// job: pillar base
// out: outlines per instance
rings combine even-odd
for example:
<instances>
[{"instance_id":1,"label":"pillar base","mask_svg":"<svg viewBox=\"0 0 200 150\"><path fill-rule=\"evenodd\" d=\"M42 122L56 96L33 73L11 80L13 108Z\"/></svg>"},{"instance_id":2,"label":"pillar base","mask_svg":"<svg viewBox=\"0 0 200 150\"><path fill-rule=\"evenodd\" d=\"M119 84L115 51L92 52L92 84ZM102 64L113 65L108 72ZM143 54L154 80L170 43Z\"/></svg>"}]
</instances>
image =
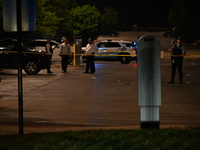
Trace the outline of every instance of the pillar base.
<instances>
[{"instance_id":1,"label":"pillar base","mask_svg":"<svg viewBox=\"0 0 200 150\"><path fill-rule=\"evenodd\" d=\"M140 123L141 129L159 129L160 123L159 121L149 121L147 122L142 122Z\"/></svg>"}]
</instances>

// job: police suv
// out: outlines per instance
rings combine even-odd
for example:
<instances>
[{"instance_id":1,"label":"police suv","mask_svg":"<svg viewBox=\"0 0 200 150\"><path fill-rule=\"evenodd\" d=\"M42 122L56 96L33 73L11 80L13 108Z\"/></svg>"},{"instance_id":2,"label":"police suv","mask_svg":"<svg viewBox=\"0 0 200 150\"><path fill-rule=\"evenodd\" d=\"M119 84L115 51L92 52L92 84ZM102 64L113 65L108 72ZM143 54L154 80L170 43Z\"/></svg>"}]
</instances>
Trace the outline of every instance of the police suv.
<instances>
[{"instance_id":1,"label":"police suv","mask_svg":"<svg viewBox=\"0 0 200 150\"><path fill-rule=\"evenodd\" d=\"M107 41L102 41L96 45L98 47L98 51L99 52L95 53L95 60L106 60L119 61L123 64L127 64L131 62L132 60L136 60L136 47L134 43L135 42L130 41L116 40L105 40ZM83 62L85 59L84 55L82 58ZM83 47L82 49L84 52L85 48L85 47Z\"/></svg>"}]
</instances>

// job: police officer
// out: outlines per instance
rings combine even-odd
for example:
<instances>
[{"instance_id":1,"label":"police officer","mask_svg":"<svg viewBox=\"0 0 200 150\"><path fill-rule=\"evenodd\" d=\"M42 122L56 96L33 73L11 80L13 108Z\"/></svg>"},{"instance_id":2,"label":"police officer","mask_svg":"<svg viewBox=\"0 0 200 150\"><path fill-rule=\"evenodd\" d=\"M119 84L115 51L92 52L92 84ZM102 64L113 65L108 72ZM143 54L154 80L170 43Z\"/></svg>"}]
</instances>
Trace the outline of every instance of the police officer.
<instances>
[{"instance_id":1,"label":"police officer","mask_svg":"<svg viewBox=\"0 0 200 150\"><path fill-rule=\"evenodd\" d=\"M94 64L95 52L99 51L98 50L98 49L94 43L92 38L89 38L88 41L88 43L86 47L86 55L87 53L86 62L86 69L84 73L84 74L88 74L88 73L92 74L95 73L95 62Z\"/></svg>"},{"instance_id":2,"label":"police officer","mask_svg":"<svg viewBox=\"0 0 200 150\"><path fill-rule=\"evenodd\" d=\"M47 70L47 73L53 73L50 69L51 61L53 53L53 49L51 43L51 39L49 38L48 37L47 42L45 47L46 49L47 55L50 61L50 65L49 63Z\"/></svg>"},{"instance_id":3,"label":"police officer","mask_svg":"<svg viewBox=\"0 0 200 150\"><path fill-rule=\"evenodd\" d=\"M171 52L171 67L172 71L171 76L171 81L167 82L170 84L174 84L174 81L176 72L176 68L178 69L179 75L179 80L180 82L178 83L182 84L183 75L182 68L183 61L184 57L183 57L186 53L186 51L184 45L182 43L181 38L178 38L177 41L177 43L173 45L172 45L171 49L168 50Z\"/></svg>"},{"instance_id":4,"label":"police officer","mask_svg":"<svg viewBox=\"0 0 200 150\"><path fill-rule=\"evenodd\" d=\"M68 73L67 69L68 67L69 60L71 56L71 50L69 45L69 41L67 38L63 41L65 42L60 45L59 54L61 56L62 68L62 73Z\"/></svg>"}]
</instances>

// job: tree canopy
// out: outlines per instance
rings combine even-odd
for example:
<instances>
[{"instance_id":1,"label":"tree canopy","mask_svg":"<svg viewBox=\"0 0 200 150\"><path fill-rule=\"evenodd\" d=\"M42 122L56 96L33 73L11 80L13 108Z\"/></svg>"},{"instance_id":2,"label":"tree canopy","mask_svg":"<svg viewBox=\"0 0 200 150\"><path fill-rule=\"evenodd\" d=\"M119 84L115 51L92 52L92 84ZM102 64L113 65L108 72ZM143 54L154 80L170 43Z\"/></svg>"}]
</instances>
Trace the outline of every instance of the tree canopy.
<instances>
[{"instance_id":1,"label":"tree canopy","mask_svg":"<svg viewBox=\"0 0 200 150\"><path fill-rule=\"evenodd\" d=\"M97 29L99 25L100 15L100 13L95 6L86 5L82 6L78 6L74 8L73 7L69 13L69 18L68 23L69 27L75 35L79 35L83 32L95 32L95 29Z\"/></svg>"},{"instance_id":2,"label":"tree canopy","mask_svg":"<svg viewBox=\"0 0 200 150\"><path fill-rule=\"evenodd\" d=\"M199 5L199 1L197 0L192 0L188 1L184 0L173 0L173 1L169 15L169 21L176 29L174 33L175 37L180 37L184 40L183 41L189 44L200 38L200 17L199 13L200 13L198 5Z\"/></svg>"},{"instance_id":3,"label":"tree canopy","mask_svg":"<svg viewBox=\"0 0 200 150\"><path fill-rule=\"evenodd\" d=\"M43 36L55 36L57 29L58 31L59 24L64 18L57 16L56 11L51 11L51 5L46 5L47 0L37 0L36 3L36 29L35 33L38 35Z\"/></svg>"},{"instance_id":4,"label":"tree canopy","mask_svg":"<svg viewBox=\"0 0 200 150\"><path fill-rule=\"evenodd\" d=\"M101 19L101 24L103 28L106 28L111 29L111 28L116 26L116 24L117 26L119 22L118 13L118 12L113 9L114 8L106 7L103 12Z\"/></svg>"},{"instance_id":5,"label":"tree canopy","mask_svg":"<svg viewBox=\"0 0 200 150\"><path fill-rule=\"evenodd\" d=\"M55 36L59 37L66 34L71 36L74 35L90 34L95 32L101 25L99 25L103 22L108 22L106 21L108 20L104 21L105 17L102 17L101 13L97 8L94 4L94 6L88 5L79 5L80 2L76 0L53 0L55 1L47 0L37 0L36 3L36 31L35 31L31 33L37 35L35 36L48 37L55 37ZM116 25L117 20L116 15L113 15L109 17L111 20L115 20L115 23L111 25ZM0 5L2 9L2 0L0 0ZM2 21L2 11L0 11L1 17L0 15ZM88 2L93 3L92 1L88 1ZM112 9L112 12L114 12L114 9ZM109 21L108 24L112 24ZM2 29L2 24L1 27Z\"/></svg>"},{"instance_id":6,"label":"tree canopy","mask_svg":"<svg viewBox=\"0 0 200 150\"><path fill-rule=\"evenodd\" d=\"M181 36L186 43L191 43L197 39L200 39L200 29L199 0L163 0L165 1L155 0L150 1L146 0L136 0L132 1L128 0L120 1L113 3L112 1L102 0L63 0L35 0L36 4L36 31L30 33L45 37L49 36L56 37L60 37L67 34L71 36L76 34L81 35L88 36L93 33L100 28L113 29L119 24L123 27L128 22L130 27L135 24L143 26L162 24L162 25L167 24L165 20L168 13L168 19L170 24L174 27L176 27L175 36L177 37ZM3 23L2 11L2 0L0 0L0 18ZM3 24L1 24L0 27L1 31L0 32L3 33Z\"/></svg>"}]
</instances>

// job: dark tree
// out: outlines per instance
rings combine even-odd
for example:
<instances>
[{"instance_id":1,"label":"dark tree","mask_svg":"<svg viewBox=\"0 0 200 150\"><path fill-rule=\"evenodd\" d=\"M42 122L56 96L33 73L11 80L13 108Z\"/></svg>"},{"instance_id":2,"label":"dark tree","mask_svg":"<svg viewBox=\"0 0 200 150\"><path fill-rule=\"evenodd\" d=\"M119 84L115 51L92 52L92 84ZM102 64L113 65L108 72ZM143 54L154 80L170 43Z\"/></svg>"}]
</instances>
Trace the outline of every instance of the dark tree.
<instances>
[{"instance_id":1,"label":"dark tree","mask_svg":"<svg viewBox=\"0 0 200 150\"><path fill-rule=\"evenodd\" d=\"M176 29L174 33L175 37L181 37L185 43L191 44L192 43L198 39L200 39L200 16L199 1L197 0L192 0L188 1L184 0L173 0L173 1L169 15L169 21Z\"/></svg>"}]
</instances>

